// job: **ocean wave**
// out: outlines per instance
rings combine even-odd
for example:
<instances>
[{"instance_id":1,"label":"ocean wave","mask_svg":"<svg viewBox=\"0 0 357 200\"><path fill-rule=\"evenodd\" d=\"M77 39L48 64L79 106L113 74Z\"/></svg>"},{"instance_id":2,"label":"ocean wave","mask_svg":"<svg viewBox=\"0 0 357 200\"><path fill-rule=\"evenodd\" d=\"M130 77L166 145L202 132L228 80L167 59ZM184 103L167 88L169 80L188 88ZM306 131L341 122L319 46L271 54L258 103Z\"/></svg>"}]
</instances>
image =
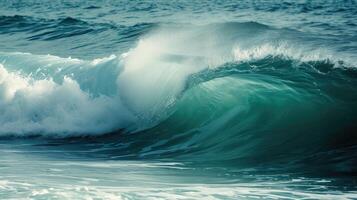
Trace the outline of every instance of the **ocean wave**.
<instances>
[{"instance_id":1,"label":"ocean wave","mask_svg":"<svg viewBox=\"0 0 357 200\"><path fill-rule=\"evenodd\" d=\"M268 87L280 87L270 83L281 82L293 92L308 80L316 85L312 89L326 96L321 85L325 85L324 76L340 81L341 76L353 82L355 74L352 58L337 55L325 50L314 49L286 40L274 40L277 29L253 22L245 23L229 23L200 26L169 24L161 26L142 37L134 48L119 56L114 55L100 59L86 60L58 57L49 55L45 56L22 53L0 53L2 83L1 81L3 112L1 134L29 135L37 134L49 136L64 137L74 135L103 134L120 129L127 128L132 132L143 130L156 125L168 118L177 107L177 103L192 87L222 77L232 81L230 76L245 76L253 73L258 79L250 82L260 85L263 74ZM83 23L71 18L68 18L60 23ZM298 97L304 95L310 88L306 86L305 91L299 91L294 95ZM221 93L218 88L212 93ZM260 37L268 33L268 38ZM346 91L351 86L346 83ZM59 121L63 122L61 126L57 126ZM86 110L87 106L95 110ZM38 95L31 96L32 91ZM94 125L86 127L86 123ZM227 91L228 96L233 91Z\"/></svg>"},{"instance_id":2,"label":"ocean wave","mask_svg":"<svg viewBox=\"0 0 357 200\"><path fill-rule=\"evenodd\" d=\"M341 163L333 160L329 154L343 148L356 146L356 132L357 91L355 87L357 74L353 57L312 48L306 45L287 40L275 40L275 32L280 30L250 22L241 24L219 24L205 26L177 25L163 25L142 37L133 48L124 54L89 60L25 53L0 53L0 137L22 137L37 136L48 138L68 138L89 136L96 141L105 141L113 156L134 155L141 157L156 158L174 157L185 160L224 162L236 164L253 164L287 159L291 162L300 162L311 159L311 155L326 155L326 168L330 167L338 173L352 173L356 168L347 163L345 168L337 168ZM354 163L354 157L346 155L347 150L337 155L347 158L348 163ZM251 27L253 31L247 31L246 27ZM269 37L261 37L268 33Z\"/></svg>"},{"instance_id":3,"label":"ocean wave","mask_svg":"<svg viewBox=\"0 0 357 200\"><path fill-rule=\"evenodd\" d=\"M29 16L17 15L12 16L0 16L0 28L1 26L0 34L10 34L15 32L20 33L26 33L26 39L30 41L52 41L62 39L71 38L76 36L85 35L95 35L102 34L110 32L116 32L121 35L126 36L119 41L123 40L136 36L130 36L136 33L137 34L150 30L154 25L149 23L133 24L135 25L127 26L118 24L114 24L109 22L105 23L100 23L96 22L88 21L71 17L57 18L58 19L37 18Z\"/></svg>"}]
</instances>

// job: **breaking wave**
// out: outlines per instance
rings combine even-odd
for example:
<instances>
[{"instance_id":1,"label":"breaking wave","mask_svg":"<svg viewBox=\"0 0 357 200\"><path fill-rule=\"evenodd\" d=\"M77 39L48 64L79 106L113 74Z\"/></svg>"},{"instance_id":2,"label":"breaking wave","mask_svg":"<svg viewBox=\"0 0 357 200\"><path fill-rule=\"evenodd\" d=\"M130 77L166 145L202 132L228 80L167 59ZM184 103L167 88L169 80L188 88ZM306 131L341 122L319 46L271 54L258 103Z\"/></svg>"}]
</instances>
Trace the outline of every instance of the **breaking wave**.
<instances>
[{"instance_id":1,"label":"breaking wave","mask_svg":"<svg viewBox=\"0 0 357 200\"><path fill-rule=\"evenodd\" d=\"M357 98L357 74L352 56L334 54L329 51L310 48L292 40L275 38L276 29L250 21L249 23L217 24L204 26L174 25L165 25L143 36L131 50L119 56L115 55L93 60L84 60L46 55L35 55L27 53L0 53L0 136L35 136L33 135L55 138L104 135L110 133L132 133L121 139L122 143L130 144L124 152L134 152L142 157L151 156L155 157L176 156L182 158L208 159L233 160L272 160L276 158L300 156L312 155L324 152L328 158L329 152L342 148L354 148L357 140L353 133L357 130L356 124ZM269 38L262 39L260 34L268 32ZM346 161L352 161L354 153L343 155L351 158ZM353 171L348 164L343 170Z\"/></svg>"}]
</instances>

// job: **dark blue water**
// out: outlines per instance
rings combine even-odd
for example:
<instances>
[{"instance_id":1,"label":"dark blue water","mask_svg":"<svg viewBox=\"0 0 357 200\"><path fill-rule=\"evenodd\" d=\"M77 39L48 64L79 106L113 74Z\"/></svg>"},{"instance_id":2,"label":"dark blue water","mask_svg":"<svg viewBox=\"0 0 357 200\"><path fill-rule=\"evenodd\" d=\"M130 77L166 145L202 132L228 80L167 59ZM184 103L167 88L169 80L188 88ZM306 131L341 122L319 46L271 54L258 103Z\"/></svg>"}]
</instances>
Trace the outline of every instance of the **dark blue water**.
<instances>
[{"instance_id":1,"label":"dark blue water","mask_svg":"<svg viewBox=\"0 0 357 200\"><path fill-rule=\"evenodd\" d=\"M352 0L340 1L177 1L173 2L159 1L25 1L3 0L0 6L0 199L242 199L357 199L357 149L357 2Z\"/></svg>"}]
</instances>

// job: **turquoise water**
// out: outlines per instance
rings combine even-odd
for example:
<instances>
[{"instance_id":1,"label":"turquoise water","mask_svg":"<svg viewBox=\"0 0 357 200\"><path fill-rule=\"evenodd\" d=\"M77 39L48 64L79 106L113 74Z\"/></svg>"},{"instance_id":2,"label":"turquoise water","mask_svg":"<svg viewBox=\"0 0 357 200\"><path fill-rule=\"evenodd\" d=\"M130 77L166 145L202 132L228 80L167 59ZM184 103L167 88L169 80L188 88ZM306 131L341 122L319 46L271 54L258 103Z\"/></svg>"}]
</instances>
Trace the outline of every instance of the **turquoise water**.
<instances>
[{"instance_id":1,"label":"turquoise water","mask_svg":"<svg viewBox=\"0 0 357 200\"><path fill-rule=\"evenodd\" d=\"M267 199L357 199L356 177L357 135L357 72L356 68L357 52L357 6L355 1L240 1L177 1L173 2L157 1L17 1L0 1L0 199Z\"/></svg>"}]
</instances>

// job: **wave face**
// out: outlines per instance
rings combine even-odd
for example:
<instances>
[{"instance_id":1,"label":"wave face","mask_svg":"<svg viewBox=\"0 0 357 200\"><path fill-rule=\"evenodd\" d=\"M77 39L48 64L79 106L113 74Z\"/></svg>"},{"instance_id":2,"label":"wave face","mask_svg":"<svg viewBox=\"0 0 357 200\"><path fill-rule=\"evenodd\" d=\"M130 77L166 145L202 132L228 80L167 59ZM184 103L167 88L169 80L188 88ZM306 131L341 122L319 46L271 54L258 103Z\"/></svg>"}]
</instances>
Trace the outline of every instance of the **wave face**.
<instances>
[{"instance_id":1,"label":"wave face","mask_svg":"<svg viewBox=\"0 0 357 200\"><path fill-rule=\"evenodd\" d=\"M0 1L0 161L0 198L17 198L11 193L25 191L29 198L85 198L80 195L110 199L116 197L139 199L147 197L169 199L192 198L242 199L267 198L350 199L356 198L357 152L357 70L356 5L351 1L302 2L283 1L279 4L267 1L256 3L243 1L239 3L202 1L199 5L191 1L170 2L157 2L55 1L42 5L33 0L20 3L13 1ZM142 190L135 188L138 183L154 185ZM26 173L29 169L36 172L33 176ZM58 185L53 176L62 178ZM74 181L77 187L67 186Z\"/></svg>"}]
</instances>

